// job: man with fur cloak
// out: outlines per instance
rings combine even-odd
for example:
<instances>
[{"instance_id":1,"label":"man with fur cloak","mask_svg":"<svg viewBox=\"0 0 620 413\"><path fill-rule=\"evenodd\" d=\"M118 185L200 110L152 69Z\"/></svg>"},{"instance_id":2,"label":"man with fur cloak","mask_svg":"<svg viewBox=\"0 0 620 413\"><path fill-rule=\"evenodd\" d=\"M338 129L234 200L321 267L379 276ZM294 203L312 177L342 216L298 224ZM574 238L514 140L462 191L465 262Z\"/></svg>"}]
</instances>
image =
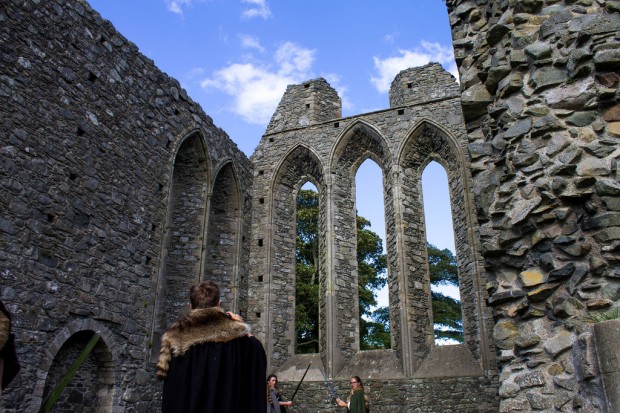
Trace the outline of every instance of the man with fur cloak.
<instances>
[{"instance_id":1,"label":"man with fur cloak","mask_svg":"<svg viewBox=\"0 0 620 413\"><path fill-rule=\"evenodd\" d=\"M265 388L266 366L266 357L262 344L250 332L250 328L238 315L224 312L220 305L220 293L218 285L209 281L192 286L190 290L191 311L187 315L180 317L163 336L157 370L158 377L164 380L162 403L162 413L234 413L264 413L266 402Z\"/></svg>"}]
</instances>

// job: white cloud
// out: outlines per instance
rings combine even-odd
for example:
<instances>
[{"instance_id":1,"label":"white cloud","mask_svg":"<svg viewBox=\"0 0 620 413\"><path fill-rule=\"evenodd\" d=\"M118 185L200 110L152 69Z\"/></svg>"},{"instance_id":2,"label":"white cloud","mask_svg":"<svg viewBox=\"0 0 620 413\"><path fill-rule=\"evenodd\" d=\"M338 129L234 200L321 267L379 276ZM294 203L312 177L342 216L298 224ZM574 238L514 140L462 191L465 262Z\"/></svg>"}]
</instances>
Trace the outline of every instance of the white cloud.
<instances>
[{"instance_id":1,"label":"white cloud","mask_svg":"<svg viewBox=\"0 0 620 413\"><path fill-rule=\"evenodd\" d=\"M241 117L245 121L252 124L264 125L268 123L288 85L301 83L311 77L310 69L314 61L314 50L306 49L292 43L288 42L279 47L275 54L273 64L255 63L237 63L231 64L215 72L213 76L202 81L201 86L206 90L220 90L229 95L234 99L230 110Z\"/></svg>"},{"instance_id":2,"label":"white cloud","mask_svg":"<svg viewBox=\"0 0 620 413\"><path fill-rule=\"evenodd\" d=\"M383 36L383 39L384 43L388 44L392 44L395 42L397 35L395 34L387 34Z\"/></svg>"},{"instance_id":3,"label":"white cloud","mask_svg":"<svg viewBox=\"0 0 620 413\"><path fill-rule=\"evenodd\" d=\"M264 19L268 19L272 15L268 5L266 4L266 0L242 0L242 3L246 3L252 5L246 9L242 13L242 17L247 18L261 17Z\"/></svg>"},{"instance_id":4,"label":"white cloud","mask_svg":"<svg viewBox=\"0 0 620 413\"><path fill-rule=\"evenodd\" d=\"M241 43L242 48L249 49L255 49L260 51L263 52L265 51L264 47L261 45L259 40L257 37L249 35L245 35L241 34L239 36Z\"/></svg>"},{"instance_id":5,"label":"white cloud","mask_svg":"<svg viewBox=\"0 0 620 413\"><path fill-rule=\"evenodd\" d=\"M434 43L423 41L420 47L413 50L399 50L400 55L383 59L377 57L373 57L375 67L377 75L371 77L371 82L379 92L384 93L389 92L390 85L396 75L403 70L412 67L422 66L430 62L438 62L458 79L458 72L454 60L452 48L438 43Z\"/></svg>"},{"instance_id":6,"label":"white cloud","mask_svg":"<svg viewBox=\"0 0 620 413\"><path fill-rule=\"evenodd\" d=\"M180 15L183 16L183 12L182 7L187 7L191 6L192 2L192 0L166 0L166 3L168 10L172 12Z\"/></svg>"}]
</instances>

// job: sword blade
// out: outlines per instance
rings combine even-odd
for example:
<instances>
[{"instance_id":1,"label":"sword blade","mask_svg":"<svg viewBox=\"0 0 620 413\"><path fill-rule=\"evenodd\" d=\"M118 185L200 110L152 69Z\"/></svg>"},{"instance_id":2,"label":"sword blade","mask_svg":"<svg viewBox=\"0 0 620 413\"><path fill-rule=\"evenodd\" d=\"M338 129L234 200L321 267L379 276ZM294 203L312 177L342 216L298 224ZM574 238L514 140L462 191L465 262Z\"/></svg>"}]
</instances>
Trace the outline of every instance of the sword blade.
<instances>
[{"instance_id":1,"label":"sword blade","mask_svg":"<svg viewBox=\"0 0 620 413\"><path fill-rule=\"evenodd\" d=\"M295 390L291 398L291 401L293 401L308 371L311 365L311 363L310 362L304 373Z\"/></svg>"},{"instance_id":2,"label":"sword blade","mask_svg":"<svg viewBox=\"0 0 620 413\"><path fill-rule=\"evenodd\" d=\"M338 397L335 391L331 385L326 377L325 373L323 371L319 366L318 368L322 375L326 384L331 392L333 397L335 398L339 398Z\"/></svg>"}]
</instances>

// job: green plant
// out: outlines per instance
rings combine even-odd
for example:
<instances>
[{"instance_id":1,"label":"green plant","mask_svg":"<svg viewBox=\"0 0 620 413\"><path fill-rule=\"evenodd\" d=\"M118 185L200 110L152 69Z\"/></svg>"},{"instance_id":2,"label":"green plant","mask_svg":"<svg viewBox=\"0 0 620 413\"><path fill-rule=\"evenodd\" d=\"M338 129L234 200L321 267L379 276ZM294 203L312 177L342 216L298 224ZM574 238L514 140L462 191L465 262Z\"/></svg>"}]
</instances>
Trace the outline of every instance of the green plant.
<instances>
[{"instance_id":1,"label":"green plant","mask_svg":"<svg viewBox=\"0 0 620 413\"><path fill-rule=\"evenodd\" d=\"M96 332L91 338L89 342L62 379L54 388L43 405L40 411L42 413L46 413L50 412L52 408L66 387L80 367L88 357L94 348L100 337Z\"/></svg>"},{"instance_id":2,"label":"green plant","mask_svg":"<svg viewBox=\"0 0 620 413\"><path fill-rule=\"evenodd\" d=\"M587 317L586 317L585 321L589 323L598 323L604 321L617 319L619 314L618 307L614 306L607 310L603 311L589 312Z\"/></svg>"}]
</instances>

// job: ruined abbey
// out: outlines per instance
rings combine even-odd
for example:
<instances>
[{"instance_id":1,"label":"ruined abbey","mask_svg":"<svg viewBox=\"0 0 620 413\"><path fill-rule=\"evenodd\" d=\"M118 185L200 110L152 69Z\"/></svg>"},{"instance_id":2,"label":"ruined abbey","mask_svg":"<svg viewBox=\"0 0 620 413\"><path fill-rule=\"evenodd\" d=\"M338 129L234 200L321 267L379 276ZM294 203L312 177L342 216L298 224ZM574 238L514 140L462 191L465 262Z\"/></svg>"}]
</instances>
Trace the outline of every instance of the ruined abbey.
<instances>
[{"instance_id":1,"label":"ruined abbey","mask_svg":"<svg viewBox=\"0 0 620 413\"><path fill-rule=\"evenodd\" d=\"M401 71L391 84L389 109L342 118L340 97L323 78L288 87L254 154L249 160L187 93L83 0L4 0L0 5L0 298L12 313L22 371L0 400L4 412L36 412L95 332L101 338L57 403L58 412L159 412L161 385L154 375L160 335L187 307L188 286L208 277L221 284L224 307L242 314L266 348L270 372L277 372L284 390L293 388L309 362L321 367L343 395L353 374L363 377L374 411L415 412L620 412L620 219L620 1L608 0L446 0L460 84L436 63ZM355 172L369 157L382 168L387 239L391 350L360 351L358 312L355 217ZM440 163L448 174L462 304L464 344L435 347L420 174L431 160ZM320 353L295 354L295 195L307 181L319 191ZM337 412L321 376L311 369L298 395L297 412Z\"/></svg>"}]
</instances>

